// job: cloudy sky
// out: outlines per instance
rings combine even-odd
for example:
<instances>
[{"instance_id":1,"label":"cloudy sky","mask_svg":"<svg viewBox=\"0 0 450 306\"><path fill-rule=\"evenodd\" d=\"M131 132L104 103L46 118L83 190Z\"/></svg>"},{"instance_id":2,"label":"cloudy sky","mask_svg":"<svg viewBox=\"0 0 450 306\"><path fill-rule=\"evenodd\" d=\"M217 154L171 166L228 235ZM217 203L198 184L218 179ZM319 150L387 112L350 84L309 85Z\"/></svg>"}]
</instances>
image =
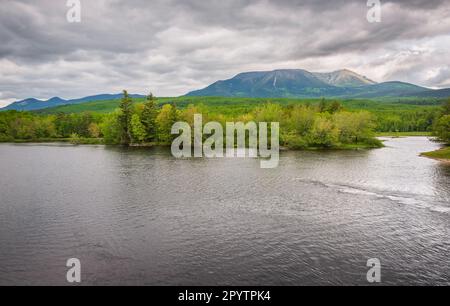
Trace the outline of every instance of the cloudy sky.
<instances>
[{"instance_id":1,"label":"cloudy sky","mask_svg":"<svg viewBox=\"0 0 450 306\"><path fill-rule=\"evenodd\" d=\"M240 72L284 68L301 68L313 71L332 71L343 68L351 69L376 81L400 80L434 88L450 87L450 0L382 0L382 19L380 23L368 23L367 18L367 0L184 0L81 0L81 23L67 22L67 0L0 0L0 106L16 100L30 97L45 98L56 96L72 98L101 93L116 93L125 88L134 93L145 93L151 90L158 96L176 96L204 87L217 80L229 78Z\"/></svg>"}]
</instances>

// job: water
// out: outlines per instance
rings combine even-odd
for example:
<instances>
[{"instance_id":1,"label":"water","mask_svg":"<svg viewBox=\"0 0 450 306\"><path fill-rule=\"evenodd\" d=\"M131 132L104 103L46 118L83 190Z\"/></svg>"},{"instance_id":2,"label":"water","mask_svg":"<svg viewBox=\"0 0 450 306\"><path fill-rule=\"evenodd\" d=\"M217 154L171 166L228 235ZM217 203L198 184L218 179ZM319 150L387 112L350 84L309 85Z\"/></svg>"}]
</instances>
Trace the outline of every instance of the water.
<instances>
[{"instance_id":1,"label":"water","mask_svg":"<svg viewBox=\"0 0 450 306\"><path fill-rule=\"evenodd\" d=\"M66 260L75 257L81 260L83 285L353 285L366 284L367 260L376 257L382 262L382 284L421 285L450 285L450 166L417 155L421 152L436 149L438 145L424 138L388 139L386 148L369 151L301 152L283 152L278 169L261 169L257 159L200 159L174 160L166 149L126 149L97 146L37 145L0 144L0 285L66 285Z\"/></svg>"}]
</instances>

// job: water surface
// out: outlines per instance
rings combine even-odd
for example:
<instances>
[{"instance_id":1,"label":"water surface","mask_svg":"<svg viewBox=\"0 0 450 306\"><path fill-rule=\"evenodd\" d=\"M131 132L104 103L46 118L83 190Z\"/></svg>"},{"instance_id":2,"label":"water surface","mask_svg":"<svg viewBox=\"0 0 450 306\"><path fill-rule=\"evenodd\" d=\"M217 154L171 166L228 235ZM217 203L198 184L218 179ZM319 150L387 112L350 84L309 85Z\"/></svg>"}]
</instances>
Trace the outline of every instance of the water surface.
<instances>
[{"instance_id":1,"label":"water surface","mask_svg":"<svg viewBox=\"0 0 450 306\"><path fill-rule=\"evenodd\" d=\"M368 151L300 152L283 152L278 169L261 169L258 159L199 159L175 160L166 149L125 149L100 146L38 145L0 144L0 285L66 285L66 260L75 257L82 261L82 284L89 285L352 285L366 284L367 260L375 257L382 261L382 284L422 285L427 284L450 285L450 166L417 155L421 152L435 150L439 145L421 137L387 139L386 148Z\"/></svg>"}]
</instances>

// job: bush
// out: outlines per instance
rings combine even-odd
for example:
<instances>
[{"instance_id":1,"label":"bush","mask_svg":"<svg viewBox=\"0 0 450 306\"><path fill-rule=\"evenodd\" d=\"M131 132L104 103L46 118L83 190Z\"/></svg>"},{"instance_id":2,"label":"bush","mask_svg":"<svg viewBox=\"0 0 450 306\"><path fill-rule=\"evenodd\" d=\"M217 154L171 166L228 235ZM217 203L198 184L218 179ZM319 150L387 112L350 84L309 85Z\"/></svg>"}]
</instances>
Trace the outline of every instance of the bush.
<instances>
[{"instance_id":1,"label":"bush","mask_svg":"<svg viewBox=\"0 0 450 306\"><path fill-rule=\"evenodd\" d=\"M319 116L316 120L313 127L311 132L309 135L309 141L310 146L317 147L321 147L328 148L339 145L339 130L334 124L331 119L323 116Z\"/></svg>"},{"instance_id":2,"label":"bush","mask_svg":"<svg viewBox=\"0 0 450 306\"><path fill-rule=\"evenodd\" d=\"M111 144L109 145L119 144L121 140L121 136L119 120L118 119L119 115L119 111L115 112L107 115L104 119L100 126L101 133L103 134L105 144Z\"/></svg>"},{"instance_id":3,"label":"bush","mask_svg":"<svg viewBox=\"0 0 450 306\"><path fill-rule=\"evenodd\" d=\"M438 137L438 139L444 142L449 143L450 143L450 115L445 115L438 120L434 127L434 135Z\"/></svg>"},{"instance_id":4,"label":"bush","mask_svg":"<svg viewBox=\"0 0 450 306\"><path fill-rule=\"evenodd\" d=\"M81 138L78 134L74 133L73 132L70 136L70 143L73 144L77 145L81 143Z\"/></svg>"},{"instance_id":5,"label":"bush","mask_svg":"<svg viewBox=\"0 0 450 306\"><path fill-rule=\"evenodd\" d=\"M306 149L308 146L308 142L305 138L300 136L296 134L288 134L283 136L283 142L287 147L291 149L298 150Z\"/></svg>"}]
</instances>

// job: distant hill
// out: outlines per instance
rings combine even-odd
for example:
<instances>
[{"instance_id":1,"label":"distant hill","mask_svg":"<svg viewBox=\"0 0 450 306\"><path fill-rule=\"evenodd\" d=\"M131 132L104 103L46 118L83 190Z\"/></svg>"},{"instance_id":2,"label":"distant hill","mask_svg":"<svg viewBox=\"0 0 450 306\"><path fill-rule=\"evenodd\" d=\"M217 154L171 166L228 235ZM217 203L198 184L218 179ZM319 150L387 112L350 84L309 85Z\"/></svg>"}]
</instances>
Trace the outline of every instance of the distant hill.
<instances>
[{"instance_id":1,"label":"distant hill","mask_svg":"<svg viewBox=\"0 0 450 306\"><path fill-rule=\"evenodd\" d=\"M450 97L450 88L446 88L446 89L433 90L423 91L416 94L417 97L430 97L441 98L445 98Z\"/></svg>"},{"instance_id":2,"label":"distant hill","mask_svg":"<svg viewBox=\"0 0 450 306\"><path fill-rule=\"evenodd\" d=\"M15 102L5 107L0 109L0 111L12 110L23 111L30 111L43 109L56 107L64 105L80 104L83 103L97 101L103 101L119 99L124 95L120 94L101 94L99 95L90 96L82 98L67 100L57 97L52 98L48 100L40 100L32 98L27 99ZM140 95L130 95L131 97L136 98L141 98L146 96Z\"/></svg>"},{"instance_id":3,"label":"distant hill","mask_svg":"<svg viewBox=\"0 0 450 306\"><path fill-rule=\"evenodd\" d=\"M347 95L347 97L352 98L367 98L390 97L400 97L404 96L411 97L416 97L419 93L426 92L433 92L433 90L408 83L393 81L395 82L388 82L380 83L362 87L356 87L351 90ZM430 97L434 97L432 94Z\"/></svg>"},{"instance_id":4,"label":"distant hill","mask_svg":"<svg viewBox=\"0 0 450 306\"><path fill-rule=\"evenodd\" d=\"M190 92L186 96L220 96L224 97L287 98L317 98L321 97L332 98L373 98L396 97L422 97L439 98L450 96L448 90L434 90L403 82L391 82L377 83L364 76L358 74L349 70L340 70L329 73L314 73L299 69L293 70L278 70L262 72L252 72L242 73L228 80L218 81L203 89Z\"/></svg>"}]
</instances>

